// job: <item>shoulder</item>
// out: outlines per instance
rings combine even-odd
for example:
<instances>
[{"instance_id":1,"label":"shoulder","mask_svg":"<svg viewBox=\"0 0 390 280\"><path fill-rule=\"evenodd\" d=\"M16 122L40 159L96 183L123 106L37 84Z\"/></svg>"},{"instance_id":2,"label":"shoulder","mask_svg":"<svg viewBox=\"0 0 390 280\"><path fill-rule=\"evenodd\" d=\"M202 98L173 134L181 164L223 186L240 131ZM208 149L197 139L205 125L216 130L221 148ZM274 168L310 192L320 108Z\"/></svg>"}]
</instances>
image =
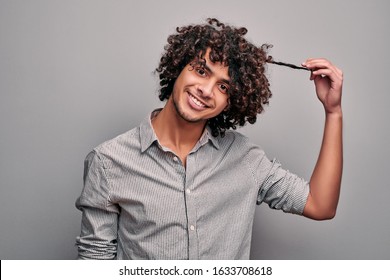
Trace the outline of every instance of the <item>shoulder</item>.
<instances>
[{"instance_id":1,"label":"shoulder","mask_svg":"<svg viewBox=\"0 0 390 280\"><path fill-rule=\"evenodd\" d=\"M237 146L235 145L242 147L240 148L245 148L251 146L252 144L249 139L248 137L243 134L236 131L230 130L228 130L223 137L219 136L218 139L220 146L233 146L231 145Z\"/></svg>"},{"instance_id":2,"label":"shoulder","mask_svg":"<svg viewBox=\"0 0 390 280\"><path fill-rule=\"evenodd\" d=\"M219 146L221 151L228 151L232 154L238 155L242 157L247 157L250 153L261 157L264 153L262 148L258 145L254 143L245 135L239 132L230 130L225 133L224 137L217 137Z\"/></svg>"},{"instance_id":3,"label":"shoulder","mask_svg":"<svg viewBox=\"0 0 390 280\"><path fill-rule=\"evenodd\" d=\"M254 142L247 136L239 132L230 130L225 133L225 137L220 137L222 141L226 142L220 146L227 145L231 147L231 148L235 147L239 152L239 153L250 161L253 161L254 159L259 160L263 159L265 155L265 152L260 144Z\"/></svg>"},{"instance_id":4,"label":"shoulder","mask_svg":"<svg viewBox=\"0 0 390 280\"><path fill-rule=\"evenodd\" d=\"M100 159L107 158L112 158L130 151L140 149L140 139L139 126L132 129L113 138L102 143L93 149L92 153L96 154Z\"/></svg>"}]
</instances>

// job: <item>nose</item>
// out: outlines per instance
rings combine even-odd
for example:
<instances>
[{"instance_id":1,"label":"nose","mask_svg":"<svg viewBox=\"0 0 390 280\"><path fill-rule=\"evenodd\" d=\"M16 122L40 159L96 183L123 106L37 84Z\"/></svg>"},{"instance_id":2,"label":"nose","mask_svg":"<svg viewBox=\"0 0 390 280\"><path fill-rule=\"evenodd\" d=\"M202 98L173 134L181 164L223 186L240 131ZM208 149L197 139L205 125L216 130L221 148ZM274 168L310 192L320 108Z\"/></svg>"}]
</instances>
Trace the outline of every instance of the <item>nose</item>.
<instances>
[{"instance_id":1,"label":"nose","mask_svg":"<svg viewBox=\"0 0 390 280\"><path fill-rule=\"evenodd\" d=\"M209 81L205 81L198 86L198 90L202 97L208 98L212 97L213 93L214 83L212 80L207 80Z\"/></svg>"}]
</instances>

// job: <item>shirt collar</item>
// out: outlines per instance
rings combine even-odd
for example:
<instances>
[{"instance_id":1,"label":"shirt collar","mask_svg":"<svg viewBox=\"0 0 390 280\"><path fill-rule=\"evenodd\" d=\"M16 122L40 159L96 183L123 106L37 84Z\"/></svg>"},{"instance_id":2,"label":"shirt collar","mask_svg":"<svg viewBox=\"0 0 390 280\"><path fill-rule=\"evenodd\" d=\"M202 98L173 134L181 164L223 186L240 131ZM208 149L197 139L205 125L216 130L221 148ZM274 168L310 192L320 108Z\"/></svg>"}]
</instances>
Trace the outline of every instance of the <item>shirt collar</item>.
<instances>
[{"instance_id":1,"label":"shirt collar","mask_svg":"<svg viewBox=\"0 0 390 280\"><path fill-rule=\"evenodd\" d=\"M211 142L218 151L219 147L219 143L218 138L213 136L211 128L208 126L206 126L206 129L204 131L202 136L199 141L201 145L203 145L207 143L210 139Z\"/></svg>"},{"instance_id":2,"label":"shirt collar","mask_svg":"<svg viewBox=\"0 0 390 280\"><path fill-rule=\"evenodd\" d=\"M141 153L142 153L146 150L156 141L158 141L157 137L153 129L151 122L152 118L162 109L156 109L143 120L140 125L140 135L141 149Z\"/></svg>"},{"instance_id":3,"label":"shirt collar","mask_svg":"<svg viewBox=\"0 0 390 280\"><path fill-rule=\"evenodd\" d=\"M143 120L140 125L140 137L141 151L142 153L146 150L156 141L158 142L158 139L154 131L151 121L154 116L156 116L161 109L156 109ZM197 145L202 146L204 145L210 140L213 145L216 149L219 149L219 143L217 137L214 137L211 132L211 128L207 125L206 128L203 133L200 139L199 140Z\"/></svg>"}]
</instances>

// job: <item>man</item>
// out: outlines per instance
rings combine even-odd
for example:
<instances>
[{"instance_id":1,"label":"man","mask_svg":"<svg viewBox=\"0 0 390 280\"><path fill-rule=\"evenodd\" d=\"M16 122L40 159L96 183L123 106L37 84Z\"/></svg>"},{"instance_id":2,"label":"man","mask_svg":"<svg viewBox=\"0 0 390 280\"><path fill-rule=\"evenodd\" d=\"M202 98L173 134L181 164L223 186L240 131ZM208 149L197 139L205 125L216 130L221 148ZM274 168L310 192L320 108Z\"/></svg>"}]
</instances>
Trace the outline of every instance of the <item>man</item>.
<instances>
[{"instance_id":1,"label":"man","mask_svg":"<svg viewBox=\"0 0 390 280\"><path fill-rule=\"evenodd\" d=\"M301 215L317 220L332 219L335 214L339 196L342 170L342 112L341 107L342 71L325 59L308 59L302 65L312 71L310 79L314 80L317 96L324 106L326 118L323 140L318 160L309 183L282 168L278 161L269 161L262 149L250 143L246 137L232 130L247 123L254 123L271 96L264 66L269 59L266 52L268 46L256 47L245 39L246 29L227 26L214 19L209 19L207 24L177 28L177 34L171 35L157 70L160 74L160 100L167 100L163 109L154 111L136 128L98 146L85 159L84 190L75 205L83 212L81 233L77 240L79 258L112 259L249 259L255 205L265 202L272 208Z\"/></svg>"}]
</instances>

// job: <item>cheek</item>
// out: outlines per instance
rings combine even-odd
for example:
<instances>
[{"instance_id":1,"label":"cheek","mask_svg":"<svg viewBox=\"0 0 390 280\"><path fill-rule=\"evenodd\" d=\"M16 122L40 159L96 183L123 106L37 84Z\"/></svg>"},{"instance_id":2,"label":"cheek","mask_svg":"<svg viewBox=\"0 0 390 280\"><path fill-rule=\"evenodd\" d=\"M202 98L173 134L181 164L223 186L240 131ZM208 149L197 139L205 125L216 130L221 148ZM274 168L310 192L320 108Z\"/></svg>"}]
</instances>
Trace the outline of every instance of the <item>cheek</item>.
<instances>
[{"instance_id":1,"label":"cheek","mask_svg":"<svg viewBox=\"0 0 390 280\"><path fill-rule=\"evenodd\" d=\"M194 77L190 71L184 71L183 69L183 71L178 77L175 82L174 86L174 90L178 91L182 91L183 90L187 87L194 85L197 82L196 77Z\"/></svg>"},{"instance_id":2,"label":"cheek","mask_svg":"<svg viewBox=\"0 0 390 280\"><path fill-rule=\"evenodd\" d=\"M220 96L218 100L218 107L221 111L225 109L228 105L228 99L227 95L222 95L224 96Z\"/></svg>"},{"instance_id":3,"label":"cheek","mask_svg":"<svg viewBox=\"0 0 390 280\"><path fill-rule=\"evenodd\" d=\"M224 94L222 97L221 101L222 100L221 104L222 102L224 108L225 107L228 105L228 99L229 99L227 94Z\"/></svg>"}]
</instances>

